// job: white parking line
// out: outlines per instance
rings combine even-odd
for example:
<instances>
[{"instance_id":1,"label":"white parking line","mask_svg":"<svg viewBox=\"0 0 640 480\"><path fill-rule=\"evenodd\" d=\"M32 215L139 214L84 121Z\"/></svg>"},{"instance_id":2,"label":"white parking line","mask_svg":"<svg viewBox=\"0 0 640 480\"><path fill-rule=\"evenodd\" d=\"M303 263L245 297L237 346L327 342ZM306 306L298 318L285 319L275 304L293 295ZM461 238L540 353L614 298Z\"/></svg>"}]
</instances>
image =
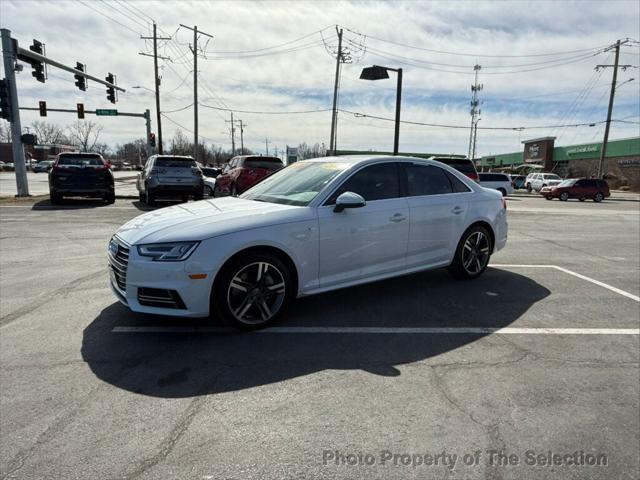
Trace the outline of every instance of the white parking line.
<instances>
[{"instance_id":1,"label":"white parking line","mask_svg":"<svg viewBox=\"0 0 640 480\"><path fill-rule=\"evenodd\" d=\"M562 267L555 265L528 265L506 264L491 264L490 267L503 268L545 268L554 269L576 277L602 287L614 292L618 294L636 301L636 302L640 302L640 297L605 283Z\"/></svg>"},{"instance_id":2,"label":"white parking line","mask_svg":"<svg viewBox=\"0 0 640 480\"><path fill-rule=\"evenodd\" d=\"M273 327L262 330L250 333L259 334L343 334L347 333L366 334L477 334L481 335L490 334L525 335L533 334L538 335L640 335L640 328L544 328L500 327L371 327ZM160 326L137 327L131 326L117 326L112 329L112 333L239 333L233 329L220 327Z\"/></svg>"}]
</instances>

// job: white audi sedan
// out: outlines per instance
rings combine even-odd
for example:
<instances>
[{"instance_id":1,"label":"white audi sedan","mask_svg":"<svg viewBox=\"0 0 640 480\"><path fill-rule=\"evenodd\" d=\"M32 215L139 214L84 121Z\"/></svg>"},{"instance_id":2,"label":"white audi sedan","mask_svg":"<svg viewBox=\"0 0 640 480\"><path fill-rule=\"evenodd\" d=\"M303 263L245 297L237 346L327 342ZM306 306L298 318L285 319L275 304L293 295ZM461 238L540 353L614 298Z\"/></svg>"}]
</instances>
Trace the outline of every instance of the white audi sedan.
<instances>
[{"instance_id":1,"label":"white audi sedan","mask_svg":"<svg viewBox=\"0 0 640 480\"><path fill-rule=\"evenodd\" d=\"M499 192L484 188L457 171L439 162L408 157L374 156L346 156L321 158L295 163L272 175L238 197L225 197L172 206L143 214L123 225L111 239L108 249L112 290L121 302L136 312L188 317L218 316L239 329L263 328L277 318L294 298L445 266L456 278L474 279L483 273L492 254L505 246L507 238L506 204Z\"/></svg>"}]
</instances>

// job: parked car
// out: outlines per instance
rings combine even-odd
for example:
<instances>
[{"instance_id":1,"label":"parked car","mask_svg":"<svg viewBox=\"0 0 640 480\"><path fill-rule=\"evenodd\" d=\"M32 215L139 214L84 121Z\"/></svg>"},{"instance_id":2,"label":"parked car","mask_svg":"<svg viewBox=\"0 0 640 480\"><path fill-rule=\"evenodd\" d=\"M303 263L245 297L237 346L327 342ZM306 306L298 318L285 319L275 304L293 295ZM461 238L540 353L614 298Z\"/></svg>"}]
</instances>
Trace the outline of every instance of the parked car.
<instances>
[{"instance_id":1,"label":"parked car","mask_svg":"<svg viewBox=\"0 0 640 480\"><path fill-rule=\"evenodd\" d=\"M464 174L468 177L477 182L479 178L478 173L473 161L469 159L465 158L445 157L430 157L431 161L432 160L438 161L447 165L459 171Z\"/></svg>"},{"instance_id":2,"label":"parked car","mask_svg":"<svg viewBox=\"0 0 640 480\"><path fill-rule=\"evenodd\" d=\"M15 169L14 163L12 162L8 162L10 163L5 163L3 167L3 171L14 171Z\"/></svg>"},{"instance_id":3,"label":"parked car","mask_svg":"<svg viewBox=\"0 0 640 480\"><path fill-rule=\"evenodd\" d=\"M49 172L52 168L55 162L46 160L45 161L41 161L36 164L33 168L33 172L35 173L44 172Z\"/></svg>"},{"instance_id":4,"label":"parked car","mask_svg":"<svg viewBox=\"0 0 640 480\"><path fill-rule=\"evenodd\" d=\"M146 213L125 223L111 239L108 248L111 287L116 297L133 311L184 317L219 316L235 327L246 329L262 328L272 322L294 298L446 266L454 277L468 279L478 278L487 267L491 255L505 246L507 239L507 205L499 192L485 189L455 169L434 161L408 157L376 156L345 156L321 158L294 163L268 177L239 197L216 198Z\"/></svg>"},{"instance_id":5,"label":"parked car","mask_svg":"<svg viewBox=\"0 0 640 480\"><path fill-rule=\"evenodd\" d=\"M221 173L216 179L214 193L215 197L230 195L235 196L239 195L253 186L269 175L284 167L282 160L276 157L256 156L236 156L230 160Z\"/></svg>"},{"instance_id":6,"label":"parked car","mask_svg":"<svg viewBox=\"0 0 640 480\"><path fill-rule=\"evenodd\" d=\"M111 204L115 202L115 195L114 178L109 165L99 153L61 153L57 157L49 173L49 182L50 200L53 205L61 202L64 196L75 196L103 198L107 203Z\"/></svg>"},{"instance_id":7,"label":"parked car","mask_svg":"<svg viewBox=\"0 0 640 480\"><path fill-rule=\"evenodd\" d=\"M3 171L6 164L4 163L6 162L0 161L0 171Z\"/></svg>"},{"instance_id":8,"label":"parked car","mask_svg":"<svg viewBox=\"0 0 640 480\"><path fill-rule=\"evenodd\" d=\"M144 168L138 176L137 181L137 187L140 201L152 206L156 199L162 197L181 197L182 201L187 201L190 196L197 200L202 200L204 184L202 171L191 156L162 155L152 155L147 161Z\"/></svg>"},{"instance_id":9,"label":"parked car","mask_svg":"<svg viewBox=\"0 0 640 480\"><path fill-rule=\"evenodd\" d=\"M518 175L512 174L510 175L509 176L514 190L523 189L525 188L525 184L526 176L524 175Z\"/></svg>"},{"instance_id":10,"label":"parked car","mask_svg":"<svg viewBox=\"0 0 640 480\"><path fill-rule=\"evenodd\" d=\"M576 198L581 201L590 198L597 202L601 202L604 198L608 198L610 194L609 186L605 180L581 178L583 179L569 179L565 180L558 185L553 187L543 187L540 192L546 199L550 200L554 198L558 198L562 201L566 201L571 198Z\"/></svg>"},{"instance_id":11,"label":"parked car","mask_svg":"<svg viewBox=\"0 0 640 480\"><path fill-rule=\"evenodd\" d=\"M540 191L544 187L549 186L549 187L558 185L562 182L562 178L555 174L551 173L530 173L526 178L525 183L525 187L528 192L536 191Z\"/></svg>"},{"instance_id":12,"label":"parked car","mask_svg":"<svg viewBox=\"0 0 640 480\"><path fill-rule=\"evenodd\" d=\"M497 190L504 196L506 196L513 193L513 187L510 179L508 175L499 173L484 173L480 172L479 175L479 182L483 187Z\"/></svg>"}]
</instances>

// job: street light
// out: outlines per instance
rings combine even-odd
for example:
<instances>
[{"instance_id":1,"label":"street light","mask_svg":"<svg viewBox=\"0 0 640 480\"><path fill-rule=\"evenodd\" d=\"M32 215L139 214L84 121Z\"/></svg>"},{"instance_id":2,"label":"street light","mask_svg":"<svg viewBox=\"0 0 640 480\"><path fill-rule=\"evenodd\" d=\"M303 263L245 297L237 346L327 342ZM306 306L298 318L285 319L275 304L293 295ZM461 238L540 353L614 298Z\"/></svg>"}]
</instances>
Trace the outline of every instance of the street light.
<instances>
[{"instance_id":1,"label":"street light","mask_svg":"<svg viewBox=\"0 0 640 480\"><path fill-rule=\"evenodd\" d=\"M392 71L397 73L397 82L396 105L395 125L394 146L394 150L393 155L398 155L399 139L400 116L402 85L402 75L403 71L402 68L395 69L393 68L374 65L370 67L366 67L361 71L360 79L367 80L376 80L387 79L389 78L388 71Z\"/></svg>"}]
</instances>

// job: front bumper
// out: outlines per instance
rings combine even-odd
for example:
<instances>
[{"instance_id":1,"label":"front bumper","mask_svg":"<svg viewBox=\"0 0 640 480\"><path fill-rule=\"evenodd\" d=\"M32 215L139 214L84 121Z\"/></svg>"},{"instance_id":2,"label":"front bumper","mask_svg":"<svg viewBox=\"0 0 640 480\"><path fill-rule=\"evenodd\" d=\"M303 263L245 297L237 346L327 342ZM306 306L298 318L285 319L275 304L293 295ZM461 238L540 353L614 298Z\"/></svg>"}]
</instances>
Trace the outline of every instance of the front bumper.
<instances>
[{"instance_id":1,"label":"front bumper","mask_svg":"<svg viewBox=\"0 0 640 480\"><path fill-rule=\"evenodd\" d=\"M128 245L118 238L111 240L124 246L129 249L128 262L124 266L125 276L124 281L121 276L119 282L116 276L117 266L122 273L123 267L122 263L117 263L112 253L108 253L111 290L120 302L135 312L182 317L205 317L209 315L210 296L213 279L213 275L208 273L207 278L195 280L189 277L189 273L203 273L189 267L189 261L173 262L162 262L154 261L149 258L139 256L136 247ZM150 296L158 299L155 303L162 302L163 292L168 292L167 297L175 295L178 300L166 307L150 306L148 300Z\"/></svg>"}]
</instances>

